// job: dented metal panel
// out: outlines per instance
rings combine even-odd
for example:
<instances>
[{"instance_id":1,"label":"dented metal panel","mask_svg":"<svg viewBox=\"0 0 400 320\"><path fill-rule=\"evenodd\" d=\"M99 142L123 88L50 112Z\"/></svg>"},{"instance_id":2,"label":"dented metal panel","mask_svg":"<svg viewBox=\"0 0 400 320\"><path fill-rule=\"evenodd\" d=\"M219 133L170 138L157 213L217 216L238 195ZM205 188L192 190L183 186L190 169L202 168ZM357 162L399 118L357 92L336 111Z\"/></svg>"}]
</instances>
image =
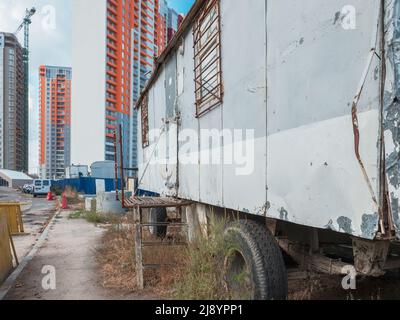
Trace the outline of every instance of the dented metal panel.
<instances>
[{"instance_id":1,"label":"dented metal panel","mask_svg":"<svg viewBox=\"0 0 400 320\"><path fill-rule=\"evenodd\" d=\"M399 211L400 173L399 163L400 149L399 115L400 69L400 0L308 0L304 1L290 0L273 1L255 0L220 0L222 101L210 111L197 118L193 25L180 35L180 39L170 53L163 55L163 64L148 87L150 130L159 130L147 148L140 150L140 175L144 177L140 188L166 195L174 193L182 198L252 214L262 215L307 226L329 229L366 239L389 238L394 226L400 238L400 215ZM238 140L230 140L237 129L246 145L241 146L253 155L249 162L225 162L226 158L236 146ZM204 156L210 138L202 136L203 130L214 131L213 139L222 143L216 146L216 163L210 163ZM169 159L175 158L176 163L147 165L150 160L160 155Z\"/></svg>"},{"instance_id":2,"label":"dented metal panel","mask_svg":"<svg viewBox=\"0 0 400 320\"><path fill-rule=\"evenodd\" d=\"M378 43L379 1L347 1L347 5L355 8L357 28L349 30L343 28L341 15L344 4L340 1L309 0L304 2L287 0L268 2L268 87L268 133L267 172L269 216L309 226L330 229L373 240L378 230L379 212L377 201L379 193L378 143L379 139L379 72L380 60L374 53ZM282 32L289 24L292 32Z\"/></svg>"},{"instance_id":3,"label":"dented metal panel","mask_svg":"<svg viewBox=\"0 0 400 320\"><path fill-rule=\"evenodd\" d=\"M193 65L194 50L193 45L193 35L190 31L180 44L177 61L178 67L178 74L180 86L178 90L178 105L180 113L180 133L187 131L187 139L182 139L179 143L179 149L181 156L181 161L184 156L193 157L198 160L199 140L196 134L199 128L199 121L196 116L196 109L193 104L195 100L195 87ZM196 201L200 201L200 170L198 161L192 161L191 163L182 163L180 160L178 169L179 173L179 197Z\"/></svg>"},{"instance_id":4,"label":"dented metal panel","mask_svg":"<svg viewBox=\"0 0 400 320\"><path fill-rule=\"evenodd\" d=\"M165 75L166 77L165 81L166 99L166 116L165 114L166 119L170 119L175 117L176 111L177 86L177 57L174 53L166 65L166 71Z\"/></svg>"}]
</instances>

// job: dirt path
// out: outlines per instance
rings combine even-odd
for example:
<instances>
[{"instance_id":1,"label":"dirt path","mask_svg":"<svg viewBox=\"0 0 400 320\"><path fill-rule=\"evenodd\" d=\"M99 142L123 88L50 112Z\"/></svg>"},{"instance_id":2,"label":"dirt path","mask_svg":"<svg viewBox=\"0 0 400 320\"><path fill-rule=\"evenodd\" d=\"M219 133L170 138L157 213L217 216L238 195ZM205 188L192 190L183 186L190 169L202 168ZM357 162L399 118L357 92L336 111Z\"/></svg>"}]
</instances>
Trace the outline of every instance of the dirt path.
<instances>
[{"instance_id":1,"label":"dirt path","mask_svg":"<svg viewBox=\"0 0 400 320\"><path fill-rule=\"evenodd\" d=\"M123 299L133 299L137 300L146 298L118 291L104 289L99 282L97 264L95 260L95 252L96 248L100 243L104 230L93 225L82 219L68 219L69 212L65 211L56 217L54 224L51 226L46 240L33 259L25 268L6 297L7 300L22 299L33 300L37 299L48 300L62 300L66 299L81 300L85 300L98 299L102 300ZM56 290L46 290L42 289L42 281L45 276L42 272L43 266L51 266L55 268Z\"/></svg>"},{"instance_id":2,"label":"dirt path","mask_svg":"<svg viewBox=\"0 0 400 320\"><path fill-rule=\"evenodd\" d=\"M23 211L22 213L25 235L19 236L14 236L13 239L16 249L18 257L20 261L28 254L35 244L42 231L43 231L49 221L56 212L56 201L49 202L44 198L31 198L22 196L17 200L31 204L22 207Z\"/></svg>"}]
</instances>

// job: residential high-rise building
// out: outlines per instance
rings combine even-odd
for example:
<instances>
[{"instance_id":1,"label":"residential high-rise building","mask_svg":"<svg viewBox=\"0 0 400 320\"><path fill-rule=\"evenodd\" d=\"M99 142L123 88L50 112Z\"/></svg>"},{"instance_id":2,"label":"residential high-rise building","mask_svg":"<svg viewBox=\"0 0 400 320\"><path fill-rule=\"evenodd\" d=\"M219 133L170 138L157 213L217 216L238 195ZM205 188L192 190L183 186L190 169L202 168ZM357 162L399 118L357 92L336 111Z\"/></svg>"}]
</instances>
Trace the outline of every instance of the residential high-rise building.
<instances>
[{"instance_id":1,"label":"residential high-rise building","mask_svg":"<svg viewBox=\"0 0 400 320\"><path fill-rule=\"evenodd\" d=\"M25 95L24 82L23 49L14 35L9 33L0 33L0 168L19 171L28 172L28 129L26 125L28 121L28 113L25 109L24 99Z\"/></svg>"},{"instance_id":2,"label":"residential high-rise building","mask_svg":"<svg viewBox=\"0 0 400 320\"><path fill-rule=\"evenodd\" d=\"M123 130L124 162L125 166L136 167L136 146L137 116L132 107L152 72L155 58L166 45L161 39L166 39L166 23L159 17L160 0L73 0L73 72L73 82L72 99L74 107L72 111L72 162L76 164L91 165L94 161L114 160L114 132L121 124Z\"/></svg>"},{"instance_id":3,"label":"residential high-rise building","mask_svg":"<svg viewBox=\"0 0 400 320\"><path fill-rule=\"evenodd\" d=\"M169 7L168 4L167 0L160 0L160 13L164 20L165 24L166 33L165 34L165 41L166 45L169 41L171 41L177 30L179 26L179 21L182 17L180 19L180 16L174 9Z\"/></svg>"},{"instance_id":4,"label":"residential high-rise building","mask_svg":"<svg viewBox=\"0 0 400 320\"><path fill-rule=\"evenodd\" d=\"M132 109L130 122L129 159L129 164L130 168L135 168L138 166L137 151L137 115L137 110L133 108L151 74L154 67L155 58L159 56L164 50L178 28L178 24L179 16L173 9L169 8L166 0L155 0L155 6L154 10L149 10L144 1L138 1L143 3L137 7L137 12L139 24L135 26L134 32L135 38L133 53L133 71L132 94ZM149 59L151 55L154 59Z\"/></svg>"},{"instance_id":5,"label":"residential high-rise building","mask_svg":"<svg viewBox=\"0 0 400 320\"><path fill-rule=\"evenodd\" d=\"M72 72L71 68L51 66L40 66L39 73L39 133L40 137L39 146L39 174L42 179L57 179L65 177L65 170L71 163L70 153L71 149L71 80Z\"/></svg>"},{"instance_id":6,"label":"residential high-rise building","mask_svg":"<svg viewBox=\"0 0 400 320\"><path fill-rule=\"evenodd\" d=\"M124 145L128 150L129 138L129 120L131 105L131 90L132 66L131 62L132 54L131 49L133 45L132 31L135 24L138 24L135 8L140 1L136 0L73 0L73 71L74 69L72 99L74 107L72 114L72 160L74 164L90 165L95 161L114 160L114 132L121 124L123 129ZM128 160L129 152L125 152L125 160Z\"/></svg>"},{"instance_id":7,"label":"residential high-rise building","mask_svg":"<svg viewBox=\"0 0 400 320\"><path fill-rule=\"evenodd\" d=\"M159 12L157 13L156 20L157 21L156 26L156 36L157 50L156 55L159 56L163 52L166 47L167 43L167 22L166 17L163 13L165 6L165 0L159 0Z\"/></svg>"},{"instance_id":8,"label":"residential high-rise building","mask_svg":"<svg viewBox=\"0 0 400 320\"><path fill-rule=\"evenodd\" d=\"M135 14L138 18L132 31L132 36L134 40L132 44L132 90L132 95L130 120L129 153L129 168L136 168L138 164L137 153L137 111L133 107L139 97L141 92L152 73L155 59L166 46L166 25L165 20L159 11L160 7L159 0L155 0L153 4L147 1L138 1L138 5L135 8Z\"/></svg>"}]
</instances>

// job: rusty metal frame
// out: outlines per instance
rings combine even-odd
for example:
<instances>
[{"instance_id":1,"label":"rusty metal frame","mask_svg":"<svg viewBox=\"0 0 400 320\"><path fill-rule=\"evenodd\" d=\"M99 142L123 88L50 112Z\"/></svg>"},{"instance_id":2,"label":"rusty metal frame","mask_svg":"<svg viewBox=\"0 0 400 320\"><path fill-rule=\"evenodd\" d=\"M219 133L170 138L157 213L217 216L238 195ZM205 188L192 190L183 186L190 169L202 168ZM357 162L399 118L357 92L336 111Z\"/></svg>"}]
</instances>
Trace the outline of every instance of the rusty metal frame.
<instances>
[{"instance_id":1,"label":"rusty metal frame","mask_svg":"<svg viewBox=\"0 0 400 320\"><path fill-rule=\"evenodd\" d=\"M150 269L159 269L165 267L173 268L177 265L173 264L148 264L144 263L143 249L146 247L163 246L168 246L172 247L177 246L187 246L188 242L180 241L177 242L173 241L145 241L143 238L143 229L154 226L178 227L185 229L187 233L189 228L188 223L179 222L143 223L143 217L145 214L142 209L147 209L159 207L170 208L174 207L180 210L181 207L191 205L191 202L173 198L145 197L132 197L132 198L125 200L133 211L135 232L135 256L136 278L138 288L142 290L144 288L145 282L144 271Z\"/></svg>"},{"instance_id":2,"label":"rusty metal frame","mask_svg":"<svg viewBox=\"0 0 400 320\"><path fill-rule=\"evenodd\" d=\"M149 140L149 122L148 103L148 95L146 94L140 106L141 113L141 117L142 137L142 147L144 148L148 147L150 143Z\"/></svg>"},{"instance_id":3,"label":"rusty metal frame","mask_svg":"<svg viewBox=\"0 0 400 320\"><path fill-rule=\"evenodd\" d=\"M133 209L138 208L142 209L151 208L177 208L191 205L193 201L179 199L170 197L138 197L134 196L130 198L124 200L125 208L131 208Z\"/></svg>"},{"instance_id":4,"label":"rusty metal frame","mask_svg":"<svg viewBox=\"0 0 400 320\"><path fill-rule=\"evenodd\" d=\"M221 45L221 17L219 0L207 0L206 4L195 21L193 29L194 49L195 98L196 112L196 117L200 117L222 103L223 91L222 80ZM217 31L202 45L202 41L205 34L216 24ZM212 11L216 10L216 17L211 18L204 30L201 30L203 23ZM216 57L210 60L206 66L202 65L216 50ZM203 81L204 77L208 80Z\"/></svg>"},{"instance_id":5,"label":"rusty metal frame","mask_svg":"<svg viewBox=\"0 0 400 320\"><path fill-rule=\"evenodd\" d=\"M323 255L319 253L313 253L308 250L303 245L289 240L285 238L280 238L276 238L276 239L281 249L300 265L302 269L314 271L332 275L346 275L345 268L349 264L344 262L339 259L333 259Z\"/></svg>"}]
</instances>

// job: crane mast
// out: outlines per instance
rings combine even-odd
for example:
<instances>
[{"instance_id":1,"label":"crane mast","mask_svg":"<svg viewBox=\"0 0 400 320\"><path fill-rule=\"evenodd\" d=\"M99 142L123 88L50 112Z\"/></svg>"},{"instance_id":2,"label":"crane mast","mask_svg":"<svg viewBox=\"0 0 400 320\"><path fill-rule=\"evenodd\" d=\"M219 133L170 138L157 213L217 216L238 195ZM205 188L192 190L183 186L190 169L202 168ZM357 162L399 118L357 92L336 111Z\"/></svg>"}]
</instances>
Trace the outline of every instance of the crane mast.
<instances>
[{"instance_id":1,"label":"crane mast","mask_svg":"<svg viewBox=\"0 0 400 320\"><path fill-rule=\"evenodd\" d=\"M26 9L25 16L22 22L14 34L16 35L24 28L24 43L23 54L24 76L24 148L24 166L26 171L28 171L28 157L29 141L28 137L29 127L29 27L32 21L31 20L32 16L36 13L36 10L33 6L30 10Z\"/></svg>"}]
</instances>

